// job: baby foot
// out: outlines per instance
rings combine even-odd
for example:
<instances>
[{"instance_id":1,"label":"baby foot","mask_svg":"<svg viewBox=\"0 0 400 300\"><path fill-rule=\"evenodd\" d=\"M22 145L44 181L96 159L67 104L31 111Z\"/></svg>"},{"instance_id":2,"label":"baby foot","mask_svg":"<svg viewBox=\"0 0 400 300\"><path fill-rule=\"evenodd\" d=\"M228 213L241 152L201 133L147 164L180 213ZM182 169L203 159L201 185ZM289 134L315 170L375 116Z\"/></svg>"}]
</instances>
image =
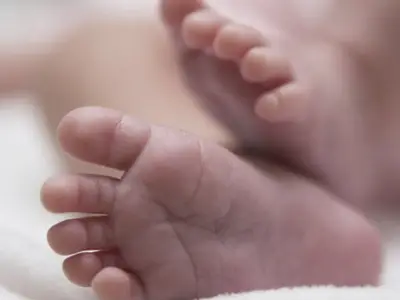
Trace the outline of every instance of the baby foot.
<instances>
[{"instance_id":1,"label":"baby foot","mask_svg":"<svg viewBox=\"0 0 400 300\"><path fill-rule=\"evenodd\" d=\"M207 78L196 78L200 76L210 76L209 80L214 82L209 82L213 89L223 89L223 82L239 80L242 93L236 94L237 90L232 86L227 86L227 90L218 92L224 93L223 97L228 97L230 101L237 102L236 97L245 96L244 105L254 104L254 111L260 117L271 122L286 121L292 121L304 114L303 88L294 80L290 63L282 53L280 53L262 33L253 28L237 23L222 16L207 6L201 0L161 0L161 12L165 22L175 37L175 41L179 46L180 59L184 60L183 66L195 91L202 97L211 95L201 95L207 92L200 86L208 83L195 84L197 80L207 81ZM191 63L194 54L209 57L201 60L201 65ZM219 76L228 78L216 78L214 72Z\"/></svg>"},{"instance_id":2,"label":"baby foot","mask_svg":"<svg viewBox=\"0 0 400 300\"><path fill-rule=\"evenodd\" d=\"M322 182L342 198L361 208L388 197L380 195L388 184L380 172L385 173L382 161L389 160L380 129L381 124L388 123L387 118L378 115L380 110L375 107L376 99L383 97L377 79L381 75L385 82L390 76L373 73L382 60L369 58L363 51L376 48L366 47L365 41L373 39L359 26L371 19L376 10L383 14L373 18L381 21L387 8L369 7L365 14L355 10L360 4L356 1L350 1L349 7L338 4L325 11L322 6L311 5L312 18L293 2L270 0L249 0L211 1L208 7L202 0L161 0L161 12L164 22L171 33L181 69L185 79L202 104L233 132L240 145L264 153L271 154ZM220 11L236 10L236 17L251 17L245 23L255 28L250 28L225 17L209 7L217 3L225 3ZM333 26L335 15L342 13L347 16L354 14L358 18L346 18L346 26ZM352 28L350 40L346 28Z\"/></svg>"},{"instance_id":3,"label":"baby foot","mask_svg":"<svg viewBox=\"0 0 400 300\"><path fill-rule=\"evenodd\" d=\"M262 172L219 146L201 141L187 134L141 123L134 119L106 109L84 108L73 112L64 118L59 128L60 142L66 151L82 160L125 171L124 177L117 179L90 175L68 175L49 180L43 188L42 200L46 208L55 213L75 212L93 214L88 217L65 221L51 228L48 235L50 246L60 254L73 256L65 260L64 268L67 276L72 282L84 286L92 285L102 300L119 299L123 300L142 299L156 300L167 299L190 299L214 296L218 294L288 286L322 284L349 285L376 284L380 270L380 244L377 232L361 217L340 204L338 199L297 176L269 166Z\"/></svg>"}]
</instances>

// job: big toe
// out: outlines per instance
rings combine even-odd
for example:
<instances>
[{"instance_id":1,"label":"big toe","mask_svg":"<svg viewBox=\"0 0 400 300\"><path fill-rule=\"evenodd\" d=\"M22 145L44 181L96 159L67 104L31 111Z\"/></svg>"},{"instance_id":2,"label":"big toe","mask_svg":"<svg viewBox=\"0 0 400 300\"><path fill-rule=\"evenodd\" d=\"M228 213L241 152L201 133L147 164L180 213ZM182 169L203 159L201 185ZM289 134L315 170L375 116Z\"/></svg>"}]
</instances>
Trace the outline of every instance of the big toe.
<instances>
[{"instance_id":1,"label":"big toe","mask_svg":"<svg viewBox=\"0 0 400 300\"><path fill-rule=\"evenodd\" d=\"M59 125L58 132L59 140L65 151L81 160L125 171L130 167L148 141L151 130L150 126L116 111L103 108L89 107L74 110L63 118Z\"/></svg>"}]
</instances>

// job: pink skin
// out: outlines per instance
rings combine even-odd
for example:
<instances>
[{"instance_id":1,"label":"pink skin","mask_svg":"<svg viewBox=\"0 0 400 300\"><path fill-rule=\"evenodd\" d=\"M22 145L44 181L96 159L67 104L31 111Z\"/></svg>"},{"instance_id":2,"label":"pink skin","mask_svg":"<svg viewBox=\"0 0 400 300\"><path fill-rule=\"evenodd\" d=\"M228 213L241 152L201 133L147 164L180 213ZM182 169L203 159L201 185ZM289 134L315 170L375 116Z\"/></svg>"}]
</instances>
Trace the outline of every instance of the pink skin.
<instances>
[{"instance_id":1,"label":"pink skin","mask_svg":"<svg viewBox=\"0 0 400 300\"><path fill-rule=\"evenodd\" d=\"M387 42L396 40L397 15L400 5L394 0L362 1L363 10L359 10L360 0L341 1L321 0L312 19L301 10L308 2L262 0L220 2L220 9L233 16L252 16L243 22L251 28L219 15L197 0L163 0L160 5L163 19L175 42L181 68L189 85L208 109L231 129L245 146L283 157L288 162L322 181L334 195L303 178L271 165L266 165L258 170L224 149L184 134L146 125L108 110L79 110L65 118L60 127L60 140L65 150L81 159L122 170L126 175L120 180L101 177L68 176L50 180L43 189L43 203L52 211L98 213L106 216L62 222L49 231L49 242L55 251L65 255L75 254L65 261L65 271L71 281L84 286L91 285L101 299L165 299L209 297L220 293L310 284L360 285L377 283L380 270L380 245L378 233L359 215L341 203L346 201L359 206L397 196L398 152L397 133L398 123L397 86L392 78L398 78L397 48ZM99 250L95 253L84 253L88 250Z\"/></svg>"},{"instance_id":2,"label":"pink skin","mask_svg":"<svg viewBox=\"0 0 400 300\"><path fill-rule=\"evenodd\" d=\"M56 213L78 212L92 214L84 218L65 221L50 229L48 237L51 246L58 254L73 255L65 260L64 267L67 276L72 282L84 286L91 285L101 300L166 299L184 299L214 296L221 293L302 285L319 284L353 285L376 284L380 273L380 244L378 232L362 217L346 207L333 195L302 177L265 162L257 162L258 167L215 144L203 141L188 134L146 124L112 110L97 108L84 108L72 112L64 118L59 127L59 140L64 150L79 159L124 171L124 175L121 179L92 175L66 175L51 179L43 186L42 197L45 207Z\"/></svg>"},{"instance_id":3,"label":"pink skin","mask_svg":"<svg viewBox=\"0 0 400 300\"><path fill-rule=\"evenodd\" d=\"M221 0L209 2L228 16L223 18L196 0L161 0L161 12L167 28L172 35L184 77L202 104L234 133L241 145L274 155L321 181L342 198L358 206L370 205L398 199L398 155L400 147L398 135L398 86L399 70L397 37L399 2L395 0L323 0L319 1L269 0ZM50 72L50 86L56 86L55 98L50 91L47 111L53 121L58 120L60 108L65 110L83 103L112 106L96 93L88 92L72 79L80 78L62 67L57 71L67 76L57 76ZM35 86L42 56L4 56L0 54L0 91L13 92ZM136 104L118 103L123 110L135 111ZM73 89L61 83L70 77ZM114 94L114 90L105 88L102 94ZM129 99L129 93L136 94L133 89L120 98ZM67 97L73 90L80 90L71 97Z\"/></svg>"},{"instance_id":4,"label":"pink skin","mask_svg":"<svg viewBox=\"0 0 400 300\"><path fill-rule=\"evenodd\" d=\"M342 1L332 0L310 1L243 0L210 1L211 8L198 0L162 0L161 5L161 14L175 45L183 76L202 104L234 133L242 145L277 156L294 166L323 182L344 199L357 206L363 207L398 198L398 184L391 178L398 178L398 155L400 147L397 131L400 125L398 115L400 108L396 100L400 94L395 78L399 78L400 62L398 58L397 30L400 26L399 13L400 3L393 0ZM379 110L376 104L379 98Z\"/></svg>"}]
</instances>

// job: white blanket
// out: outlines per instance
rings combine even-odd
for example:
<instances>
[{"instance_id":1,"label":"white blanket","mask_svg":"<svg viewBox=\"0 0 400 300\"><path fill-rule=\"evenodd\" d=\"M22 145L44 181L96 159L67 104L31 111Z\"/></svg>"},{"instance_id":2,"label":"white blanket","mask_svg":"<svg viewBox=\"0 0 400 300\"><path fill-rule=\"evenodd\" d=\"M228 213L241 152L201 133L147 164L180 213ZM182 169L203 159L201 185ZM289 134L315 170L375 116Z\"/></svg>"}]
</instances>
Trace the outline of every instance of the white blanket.
<instances>
[{"instance_id":1,"label":"white blanket","mask_svg":"<svg viewBox=\"0 0 400 300\"><path fill-rule=\"evenodd\" d=\"M58 161L47 141L47 137L38 112L28 105L3 106L0 110L0 135L1 139L0 158L0 205L0 300L88 300L95 299L89 290L78 288L67 282L61 271L62 258L52 253L46 243L46 231L49 226L60 219L44 211L40 204L39 194L41 185L46 178L61 169ZM386 221L382 225L386 243L385 269L382 279L384 285L379 288L365 288L343 289L328 287L288 289L249 293L231 296L219 296L217 300L257 300L261 299L276 300L395 300L400 299L400 222ZM28 27L15 21L16 10L6 10L2 7L17 3L22 6L38 2L30 0L22 1L6 1L0 4L0 17L3 29L6 21L9 26L0 32L0 39L15 42L15 29L19 33L18 37L25 41L31 34L33 29L40 30L44 25L45 18L39 18L40 22L30 22ZM151 9L156 0L118 0L122 4L135 3L134 10ZM100 6L119 2L107 0L87 0L86 3L94 2ZM28 10L23 18L33 15ZM43 1L50 3L61 3L64 1ZM77 3L77 1L65 0L64 3ZM21 20L21 9L17 13Z\"/></svg>"}]
</instances>

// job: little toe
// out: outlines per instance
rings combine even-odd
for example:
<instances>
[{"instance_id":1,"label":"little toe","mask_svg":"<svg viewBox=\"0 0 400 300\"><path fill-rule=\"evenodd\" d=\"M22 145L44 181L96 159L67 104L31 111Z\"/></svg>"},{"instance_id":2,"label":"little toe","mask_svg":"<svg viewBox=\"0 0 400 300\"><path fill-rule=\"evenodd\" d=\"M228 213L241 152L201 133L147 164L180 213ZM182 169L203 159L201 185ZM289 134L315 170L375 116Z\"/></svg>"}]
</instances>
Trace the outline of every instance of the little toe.
<instances>
[{"instance_id":1,"label":"little toe","mask_svg":"<svg viewBox=\"0 0 400 300\"><path fill-rule=\"evenodd\" d=\"M70 220L64 221L52 227L48 232L48 242L52 249L57 253L63 255L68 255L88 250L100 250L113 248L115 245L114 235L109 225L107 217L94 217L92 218L87 218Z\"/></svg>"},{"instance_id":2,"label":"little toe","mask_svg":"<svg viewBox=\"0 0 400 300\"><path fill-rule=\"evenodd\" d=\"M56 213L66 213L70 212L79 213L106 214L111 212L114 204L116 189L119 180L109 177L90 175L66 175L54 177L46 181L42 188L41 195L42 202L45 208L50 211Z\"/></svg>"},{"instance_id":3,"label":"little toe","mask_svg":"<svg viewBox=\"0 0 400 300\"><path fill-rule=\"evenodd\" d=\"M79 159L89 162L98 164L125 171L130 167L148 141L151 134L151 129L149 125L136 120L111 109L91 107L75 109L61 120L58 130L59 140L65 151Z\"/></svg>"},{"instance_id":4,"label":"little toe","mask_svg":"<svg viewBox=\"0 0 400 300\"><path fill-rule=\"evenodd\" d=\"M180 25L184 18L189 14L205 7L205 5L202 0L161 0L160 9L160 13L163 20L168 26L175 27Z\"/></svg>"},{"instance_id":5,"label":"little toe","mask_svg":"<svg viewBox=\"0 0 400 300\"><path fill-rule=\"evenodd\" d=\"M218 32L222 26L226 23L226 19L222 17L218 14L209 9L203 9L190 14L185 18L182 24L182 37L184 42L187 47L194 49L200 49L207 50L212 47L213 42L216 37Z\"/></svg>"},{"instance_id":6,"label":"little toe","mask_svg":"<svg viewBox=\"0 0 400 300\"><path fill-rule=\"evenodd\" d=\"M218 32L214 41L213 46L214 52L216 56L222 59L231 60L236 61L241 59L251 48L255 47L259 47L263 46L267 44L266 40L260 32L250 27L239 24L233 23L229 23L222 27Z\"/></svg>"},{"instance_id":7,"label":"little toe","mask_svg":"<svg viewBox=\"0 0 400 300\"><path fill-rule=\"evenodd\" d=\"M113 252L96 252L94 253L83 253L67 258L64 262L63 266L64 272L68 279L72 282L80 286L86 287L90 286L93 280L98 273L103 269L109 267L114 267L122 269L126 269L127 267L126 263L123 260L117 253Z\"/></svg>"},{"instance_id":8,"label":"little toe","mask_svg":"<svg viewBox=\"0 0 400 300\"><path fill-rule=\"evenodd\" d=\"M141 285L138 279L136 279L134 275L127 273L120 269L112 267L110 267L102 270L95 276L93 280L91 285L95 293L100 300L133 300L131 299L139 300L143 300L143 293Z\"/></svg>"},{"instance_id":9,"label":"little toe","mask_svg":"<svg viewBox=\"0 0 400 300\"><path fill-rule=\"evenodd\" d=\"M306 116L308 104L306 89L296 83L290 83L270 92L267 92L259 97L255 105L255 113L261 118L267 121L278 122L294 122L303 120Z\"/></svg>"},{"instance_id":10,"label":"little toe","mask_svg":"<svg viewBox=\"0 0 400 300\"><path fill-rule=\"evenodd\" d=\"M285 57L268 47L252 47L244 56L240 63L240 69L243 79L252 83L260 83L271 89L272 85L289 81L292 77L292 71L289 63Z\"/></svg>"}]
</instances>

